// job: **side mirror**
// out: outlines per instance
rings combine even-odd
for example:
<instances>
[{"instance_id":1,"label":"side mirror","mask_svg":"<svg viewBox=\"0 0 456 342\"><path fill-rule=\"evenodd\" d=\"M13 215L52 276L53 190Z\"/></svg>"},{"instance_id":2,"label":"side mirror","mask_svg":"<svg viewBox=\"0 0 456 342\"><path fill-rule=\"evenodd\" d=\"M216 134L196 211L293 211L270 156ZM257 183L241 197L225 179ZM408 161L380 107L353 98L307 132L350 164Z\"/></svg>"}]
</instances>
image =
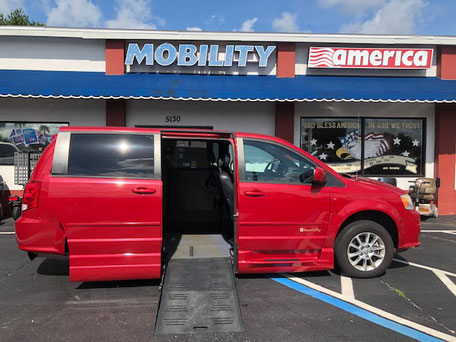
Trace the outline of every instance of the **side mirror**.
<instances>
[{"instance_id":1,"label":"side mirror","mask_svg":"<svg viewBox=\"0 0 456 342\"><path fill-rule=\"evenodd\" d=\"M321 167L317 167L314 169L314 173L312 181L313 184L324 184L326 181L326 170Z\"/></svg>"},{"instance_id":2,"label":"side mirror","mask_svg":"<svg viewBox=\"0 0 456 342\"><path fill-rule=\"evenodd\" d=\"M436 183L436 187L439 188L440 186L440 179L441 178L437 177L435 183Z\"/></svg>"}]
</instances>

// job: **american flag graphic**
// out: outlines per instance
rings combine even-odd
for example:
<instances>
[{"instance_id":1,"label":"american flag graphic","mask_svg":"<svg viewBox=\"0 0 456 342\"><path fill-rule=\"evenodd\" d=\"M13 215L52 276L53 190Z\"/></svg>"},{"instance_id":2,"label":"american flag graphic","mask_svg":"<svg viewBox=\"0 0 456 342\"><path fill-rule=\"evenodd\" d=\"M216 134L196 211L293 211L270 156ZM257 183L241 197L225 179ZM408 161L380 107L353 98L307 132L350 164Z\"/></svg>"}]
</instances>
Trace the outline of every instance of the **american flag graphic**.
<instances>
[{"instance_id":1,"label":"american flag graphic","mask_svg":"<svg viewBox=\"0 0 456 342\"><path fill-rule=\"evenodd\" d=\"M376 157L383 155L390 147L388 142L385 138L383 134L377 134L370 132L365 135L364 142L365 150L364 152L365 158L369 158ZM361 159L361 139L359 135L359 130L354 130L349 132L343 137L338 137L342 145L348 150L349 150L353 158L357 159Z\"/></svg>"},{"instance_id":2,"label":"american flag graphic","mask_svg":"<svg viewBox=\"0 0 456 342\"><path fill-rule=\"evenodd\" d=\"M310 68L329 67L333 67L337 66L333 63L333 58L334 50L331 48L321 48L311 47L309 53L308 67Z\"/></svg>"},{"instance_id":3,"label":"american flag graphic","mask_svg":"<svg viewBox=\"0 0 456 342\"><path fill-rule=\"evenodd\" d=\"M385 138L383 134L374 134L372 131L365 136L365 141L370 141L370 140L380 142L379 153L377 156L379 156L385 153L390 147L387 140Z\"/></svg>"},{"instance_id":4,"label":"american flag graphic","mask_svg":"<svg viewBox=\"0 0 456 342\"><path fill-rule=\"evenodd\" d=\"M359 140L360 139L359 137L358 130L354 130L349 132L343 137L339 137L339 139L341 142L342 146L347 147L354 141L357 139Z\"/></svg>"}]
</instances>

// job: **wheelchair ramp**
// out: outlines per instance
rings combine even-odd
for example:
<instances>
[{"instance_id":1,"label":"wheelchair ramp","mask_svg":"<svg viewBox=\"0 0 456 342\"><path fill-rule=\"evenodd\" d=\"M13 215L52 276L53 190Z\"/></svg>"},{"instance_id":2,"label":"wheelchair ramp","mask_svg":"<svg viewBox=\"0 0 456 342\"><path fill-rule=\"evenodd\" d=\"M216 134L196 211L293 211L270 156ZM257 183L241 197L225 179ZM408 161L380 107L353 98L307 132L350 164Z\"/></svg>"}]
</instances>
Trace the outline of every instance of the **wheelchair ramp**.
<instances>
[{"instance_id":1,"label":"wheelchair ramp","mask_svg":"<svg viewBox=\"0 0 456 342\"><path fill-rule=\"evenodd\" d=\"M193 259L172 259L167 266L155 328L155 334L175 334L213 332L239 332L243 331L241 314L232 266L229 258L197 258Z\"/></svg>"}]
</instances>

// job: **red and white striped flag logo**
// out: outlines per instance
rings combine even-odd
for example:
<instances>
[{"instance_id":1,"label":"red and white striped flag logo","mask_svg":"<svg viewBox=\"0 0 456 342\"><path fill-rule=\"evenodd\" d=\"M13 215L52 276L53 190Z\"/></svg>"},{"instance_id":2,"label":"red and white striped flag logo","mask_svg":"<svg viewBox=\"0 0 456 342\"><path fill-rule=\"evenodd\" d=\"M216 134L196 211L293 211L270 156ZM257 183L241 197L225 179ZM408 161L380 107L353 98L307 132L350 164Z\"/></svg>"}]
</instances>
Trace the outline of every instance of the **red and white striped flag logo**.
<instances>
[{"instance_id":1,"label":"red and white striped flag logo","mask_svg":"<svg viewBox=\"0 0 456 342\"><path fill-rule=\"evenodd\" d=\"M330 48L320 48L310 47L308 66L310 68L322 68L327 67L332 68L337 67L334 63L333 61L334 49Z\"/></svg>"}]
</instances>

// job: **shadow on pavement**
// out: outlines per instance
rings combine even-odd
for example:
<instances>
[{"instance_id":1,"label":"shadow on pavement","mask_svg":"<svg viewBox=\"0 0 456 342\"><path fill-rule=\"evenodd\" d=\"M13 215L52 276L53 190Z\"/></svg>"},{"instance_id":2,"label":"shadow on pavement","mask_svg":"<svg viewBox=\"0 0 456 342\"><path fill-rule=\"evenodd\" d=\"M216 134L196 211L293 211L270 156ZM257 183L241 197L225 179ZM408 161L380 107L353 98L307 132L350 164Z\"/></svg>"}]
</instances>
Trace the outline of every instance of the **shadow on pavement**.
<instances>
[{"instance_id":1,"label":"shadow on pavement","mask_svg":"<svg viewBox=\"0 0 456 342\"><path fill-rule=\"evenodd\" d=\"M143 280L130 280L116 281L94 282L85 282L78 286L77 289L111 288L128 287L156 286L160 285L160 279L147 279ZM37 273L41 275L56 276L69 276L69 261L65 260L57 259L47 258L38 266Z\"/></svg>"},{"instance_id":2,"label":"shadow on pavement","mask_svg":"<svg viewBox=\"0 0 456 342\"><path fill-rule=\"evenodd\" d=\"M316 278L321 277L330 277L331 275L329 271L309 271L311 272L290 273L289 274L293 276L298 277L305 277L307 278L312 277ZM253 279L270 278L274 278L282 276L279 274L238 274L237 273L236 278L241 279ZM284 272L284 274L288 274L287 272Z\"/></svg>"},{"instance_id":3,"label":"shadow on pavement","mask_svg":"<svg viewBox=\"0 0 456 342\"><path fill-rule=\"evenodd\" d=\"M47 258L38 266L37 273L41 275L66 276L69 276L69 262L68 260L56 259Z\"/></svg>"},{"instance_id":4,"label":"shadow on pavement","mask_svg":"<svg viewBox=\"0 0 456 342\"><path fill-rule=\"evenodd\" d=\"M156 286L160 286L160 279L145 279L143 280L131 280L115 281L93 282L84 282L75 289L86 289L107 288L122 288L135 287Z\"/></svg>"},{"instance_id":5,"label":"shadow on pavement","mask_svg":"<svg viewBox=\"0 0 456 342\"><path fill-rule=\"evenodd\" d=\"M389 268L390 269L394 269L398 268L409 267L409 265L403 263L397 262L396 262L393 260ZM403 262L407 262L409 261L398 254L396 254L398 253L394 254L394 258L400 260L405 261Z\"/></svg>"}]
</instances>

